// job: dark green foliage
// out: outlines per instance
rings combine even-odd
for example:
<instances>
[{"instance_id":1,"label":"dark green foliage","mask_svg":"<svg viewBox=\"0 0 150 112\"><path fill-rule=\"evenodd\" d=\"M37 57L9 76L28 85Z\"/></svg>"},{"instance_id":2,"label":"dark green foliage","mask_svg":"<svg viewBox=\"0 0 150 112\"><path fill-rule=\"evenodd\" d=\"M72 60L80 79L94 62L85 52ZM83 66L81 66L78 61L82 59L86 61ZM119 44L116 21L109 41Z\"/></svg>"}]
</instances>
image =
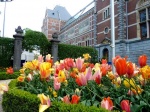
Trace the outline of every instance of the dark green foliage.
<instances>
[{"instance_id":1,"label":"dark green foliage","mask_svg":"<svg viewBox=\"0 0 150 112\"><path fill-rule=\"evenodd\" d=\"M40 50L41 54L45 54L44 49L48 49L47 48L48 41L45 35L41 32L29 30L27 30L24 37L23 42L23 49L30 50L28 51L36 50Z\"/></svg>"},{"instance_id":2,"label":"dark green foliage","mask_svg":"<svg viewBox=\"0 0 150 112\"><path fill-rule=\"evenodd\" d=\"M3 99L2 103L3 109L5 112L38 112L39 108L40 101L36 94L32 94L30 93L16 88L17 86L17 79L13 80L9 83L9 87L10 87L8 92L3 95ZM102 108L98 108L93 106L85 106L81 104L67 104L60 102L53 101L51 107L46 110L46 112L108 112L108 111Z\"/></svg>"},{"instance_id":3,"label":"dark green foliage","mask_svg":"<svg viewBox=\"0 0 150 112\"><path fill-rule=\"evenodd\" d=\"M0 38L0 67L7 67L12 66L11 59L12 55L13 57L14 45L14 39L12 38Z\"/></svg>"},{"instance_id":4,"label":"dark green foliage","mask_svg":"<svg viewBox=\"0 0 150 112\"><path fill-rule=\"evenodd\" d=\"M94 48L90 47L84 47L72 45L63 44L59 44L58 49L58 54L59 60L61 60L67 58L74 58L83 57L83 54L88 53L90 54L91 58L91 62L93 62L94 63L98 61L98 53Z\"/></svg>"},{"instance_id":5,"label":"dark green foliage","mask_svg":"<svg viewBox=\"0 0 150 112\"><path fill-rule=\"evenodd\" d=\"M0 72L0 80L15 79L19 76L20 76L20 72L15 72L12 74L8 74L5 72Z\"/></svg>"}]
</instances>

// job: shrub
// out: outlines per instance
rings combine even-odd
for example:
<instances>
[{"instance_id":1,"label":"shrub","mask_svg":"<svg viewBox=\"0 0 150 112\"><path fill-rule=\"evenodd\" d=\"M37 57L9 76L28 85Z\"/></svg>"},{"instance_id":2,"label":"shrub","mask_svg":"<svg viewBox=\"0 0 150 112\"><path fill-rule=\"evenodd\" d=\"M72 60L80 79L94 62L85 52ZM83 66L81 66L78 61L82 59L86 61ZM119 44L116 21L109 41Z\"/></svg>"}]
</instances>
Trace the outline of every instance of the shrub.
<instances>
[{"instance_id":1,"label":"shrub","mask_svg":"<svg viewBox=\"0 0 150 112\"><path fill-rule=\"evenodd\" d=\"M40 101L37 95L29 93L31 92L24 91L15 87L17 87L17 80L15 79L9 83L9 87L10 87L9 91L3 95L3 99L2 103L3 109L5 112L38 112L39 108ZM45 111L48 112L69 112L67 111L74 112L108 112L108 111L102 108L98 108L93 106L90 107L84 106L81 104L76 104L70 105L72 104L67 104L60 102L54 101L53 103L52 101L52 106Z\"/></svg>"},{"instance_id":2,"label":"shrub","mask_svg":"<svg viewBox=\"0 0 150 112\"><path fill-rule=\"evenodd\" d=\"M20 75L20 72L15 72L12 74L8 74L5 72L0 72L0 80L15 79Z\"/></svg>"}]
</instances>

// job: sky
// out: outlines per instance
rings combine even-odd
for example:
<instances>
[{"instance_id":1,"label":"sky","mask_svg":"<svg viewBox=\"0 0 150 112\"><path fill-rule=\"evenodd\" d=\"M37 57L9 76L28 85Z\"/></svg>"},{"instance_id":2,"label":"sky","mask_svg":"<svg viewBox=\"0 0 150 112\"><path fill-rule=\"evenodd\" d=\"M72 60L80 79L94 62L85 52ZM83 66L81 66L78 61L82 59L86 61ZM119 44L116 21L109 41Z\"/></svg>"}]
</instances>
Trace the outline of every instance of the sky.
<instances>
[{"instance_id":1,"label":"sky","mask_svg":"<svg viewBox=\"0 0 150 112\"><path fill-rule=\"evenodd\" d=\"M3 36L3 27L4 29L4 37L8 37L13 38L13 35L16 34L15 29L19 26L21 26L22 29L29 28L36 31L41 31L42 24L45 14L46 9L54 9L55 6L58 5L65 7L71 15L72 16L79 12L82 9L94 0L14 0L11 2L6 2L5 18L5 22L4 21L4 10L5 4L4 2L0 2L0 36ZM3 23L4 23L6 24L4 26Z\"/></svg>"}]
</instances>

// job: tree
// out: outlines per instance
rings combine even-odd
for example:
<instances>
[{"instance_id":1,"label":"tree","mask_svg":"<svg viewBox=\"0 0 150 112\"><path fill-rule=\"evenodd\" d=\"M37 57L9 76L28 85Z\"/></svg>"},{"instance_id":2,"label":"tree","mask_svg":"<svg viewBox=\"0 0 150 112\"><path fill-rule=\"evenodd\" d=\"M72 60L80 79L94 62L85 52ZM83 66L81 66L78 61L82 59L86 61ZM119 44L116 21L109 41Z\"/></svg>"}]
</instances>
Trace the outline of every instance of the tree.
<instances>
[{"instance_id":1,"label":"tree","mask_svg":"<svg viewBox=\"0 0 150 112\"><path fill-rule=\"evenodd\" d=\"M46 54L44 52L44 48L45 50L48 44L49 44L48 40L45 35L41 32L35 31L29 29L25 31L25 35L23 41L23 49L31 51L36 50L40 50L41 55L42 54Z\"/></svg>"}]
</instances>

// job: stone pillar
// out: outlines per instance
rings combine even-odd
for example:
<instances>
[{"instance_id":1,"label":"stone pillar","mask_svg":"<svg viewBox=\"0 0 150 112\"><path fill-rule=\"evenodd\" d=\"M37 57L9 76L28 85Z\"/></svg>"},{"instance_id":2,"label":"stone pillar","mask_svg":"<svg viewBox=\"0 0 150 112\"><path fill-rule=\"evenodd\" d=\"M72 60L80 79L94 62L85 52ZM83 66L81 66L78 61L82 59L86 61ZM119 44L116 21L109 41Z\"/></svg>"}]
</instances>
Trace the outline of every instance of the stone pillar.
<instances>
[{"instance_id":1,"label":"stone pillar","mask_svg":"<svg viewBox=\"0 0 150 112\"><path fill-rule=\"evenodd\" d=\"M55 32L52 36L53 39L49 41L52 43L51 54L53 58L53 60L55 63L58 59L58 44L60 41L58 39L58 34L56 33Z\"/></svg>"},{"instance_id":2,"label":"stone pillar","mask_svg":"<svg viewBox=\"0 0 150 112\"><path fill-rule=\"evenodd\" d=\"M24 36L23 35L23 31L19 25L17 29L15 29L16 34L12 36L15 38L14 43L14 49L13 64L13 69L15 70L19 70L21 66L21 60L22 46L22 41Z\"/></svg>"}]
</instances>

